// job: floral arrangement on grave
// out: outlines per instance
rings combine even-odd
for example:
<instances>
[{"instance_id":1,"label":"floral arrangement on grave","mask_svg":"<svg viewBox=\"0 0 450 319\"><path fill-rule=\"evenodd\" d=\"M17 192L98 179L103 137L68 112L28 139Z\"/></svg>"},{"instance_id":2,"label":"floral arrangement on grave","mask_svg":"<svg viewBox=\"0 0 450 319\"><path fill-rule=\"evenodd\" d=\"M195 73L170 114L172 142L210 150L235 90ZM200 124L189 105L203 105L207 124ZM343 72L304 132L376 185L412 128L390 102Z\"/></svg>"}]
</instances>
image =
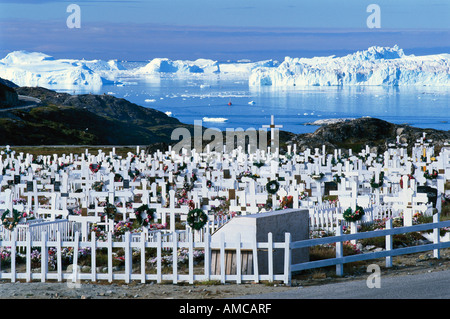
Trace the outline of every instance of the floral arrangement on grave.
<instances>
[{"instance_id":1,"label":"floral arrangement on grave","mask_svg":"<svg viewBox=\"0 0 450 319\"><path fill-rule=\"evenodd\" d=\"M213 187L212 186L212 182L209 180L206 181L206 186L209 188Z\"/></svg>"},{"instance_id":2,"label":"floral arrangement on grave","mask_svg":"<svg viewBox=\"0 0 450 319\"><path fill-rule=\"evenodd\" d=\"M156 209L155 208L151 208L146 204L139 206L135 211L135 213L136 219L141 226L148 226L150 221L154 219L154 213L156 213Z\"/></svg>"},{"instance_id":3,"label":"floral arrangement on grave","mask_svg":"<svg viewBox=\"0 0 450 319\"><path fill-rule=\"evenodd\" d=\"M208 218L206 214L203 210L196 208L191 210L190 210L187 215L187 222L190 227L195 230L199 230L204 227L207 222Z\"/></svg>"},{"instance_id":4,"label":"floral arrangement on grave","mask_svg":"<svg viewBox=\"0 0 450 319\"><path fill-rule=\"evenodd\" d=\"M270 181L266 184L266 189L269 194L276 194L279 189L280 185L278 181L274 180Z\"/></svg>"},{"instance_id":5,"label":"floral arrangement on grave","mask_svg":"<svg viewBox=\"0 0 450 319\"><path fill-rule=\"evenodd\" d=\"M101 166L100 162L99 164L97 164L92 163L89 165L89 169L90 169L92 173L96 173L100 170Z\"/></svg>"},{"instance_id":6,"label":"floral arrangement on grave","mask_svg":"<svg viewBox=\"0 0 450 319\"><path fill-rule=\"evenodd\" d=\"M306 200L308 198L308 194L305 192L301 192L299 195L299 200Z\"/></svg>"},{"instance_id":7,"label":"floral arrangement on grave","mask_svg":"<svg viewBox=\"0 0 450 319\"><path fill-rule=\"evenodd\" d=\"M92 189L98 192L101 192L103 189L104 183L100 181L99 181L92 183Z\"/></svg>"},{"instance_id":8,"label":"floral arrangement on grave","mask_svg":"<svg viewBox=\"0 0 450 319\"><path fill-rule=\"evenodd\" d=\"M384 172L380 172L379 176L379 180L377 184L377 181L376 183L375 176L373 176L370 182L371 187L375 189L378 188L382 187L382 186L384 182Z\"/></svg>"},{"instance_id":9,"label":"floral arrangement on grave","mask_svg":"<svg viewBox=\"0 0 450 319\"><path fill-rule=\"evenodd\" d=\"M5 229L12 231L18 224L21 218L22 218L22 214L16 210L14 209L13 208L12 217L7 217L10 213L9 209L7 209L2 215L1 219L2 221L2 225L3 225Z\"/></svg>"},{"instance_id":10,"label":"floral arrangement on grave","mask_svg":"<svg viewBox=\"0 0 450 319\"><path fill-rule=\"evenodd\" d=\"M121 174L115 173L114 178L114 182L122 182L123 180L123 178Z\"/></svg>"},{"instance_id":11,"label":"floral arrangement on grave","mask_svg":"<svg viewBox=\"0 0 450 319\"><path fill-rule=\"evenodd\" d=\"M408 188L409 186L409 181L413 179L415 179L413 175L411 174L406 175L408 176ZM403 178L400 178L400 187L403 188Z\"/></svg>"},{"instance_id":12,"label":"floral arrangement on grave","mask_svg":"<svg viewBox=\"0 0 450 319\"><path fill-rule=\"evenodd\" d=\"M106 216L110 219L114 219L116 215L117 211L117 209L115 205L110 203L106 203L106 205L104 207L104 212Z\"/></svg>"},{"instance_id":13,"label":"floral arrangement on grave","mask_svg":"<svg viewBox=\"0 0 450 319\"><path fill-rule=\"evenodd\" d=\"M430 170L425 171L424 176L425 178L430 180L435 179L438 177L438 171L434 169L433 168L431 175L429 171Z\"/></svg>"},{"instance_id":14,"label":"floral arrangement on grave","mask_svg":"<svg viewBox=\"0 0 450 319\"><path fill-rule=\"evenodd\" d=\"M345 220L348 222L353 222L357 221L361 219L365 213L363 208L359 206L356 206L354 213L351 207L348 208L344 211L343 216L344 220Z\"/></svg>"},{"instance_id":15,"label":"floral arrangement on grave","mask_svg":"<svg viewBox=\"0 0 450 319\"><path fill-rule=\"evenodd\" d=\"M320 180L324 177L324 173L320 172L319 174L315 174L311 176L312 178L316 180Z\"/></svg>"},{"instance_id":16,"label":"floral arrangement on grave","mask_svg":"<svg viewBox=\"0 0 450 319\"><path fill-rule=\"evenodd\" d=\"M246 171L241 173L236 177L238 181L241 181L242 178L245 177L251 178L255 180L260 177L258 174L254 174L249 171Z\"/></svg>"},{"instance_id":17,"label":"floral arrangement on grave","mask_svg":"<svg viewBox=\"0 0 450 319\"><path fill-rule=\"evenodd\" d=\"M120 221L116 224L114 226L114 236L118 236L126 234L124 233L126 232L130 232L132 229L132 222L128 219L125 221Z\"/></svg>"},{"instance_id":18,"label":"floral arrangement on grave","mask_svg":"<svg viewBox=\"0 0 450 319\"><path fill-rule=\"evenodd\" d=\"M289 196L282 197L284 198L280 201L280 206L282 209L293 208L293 196L289 195Z\"/></svg>"}]
</instances>

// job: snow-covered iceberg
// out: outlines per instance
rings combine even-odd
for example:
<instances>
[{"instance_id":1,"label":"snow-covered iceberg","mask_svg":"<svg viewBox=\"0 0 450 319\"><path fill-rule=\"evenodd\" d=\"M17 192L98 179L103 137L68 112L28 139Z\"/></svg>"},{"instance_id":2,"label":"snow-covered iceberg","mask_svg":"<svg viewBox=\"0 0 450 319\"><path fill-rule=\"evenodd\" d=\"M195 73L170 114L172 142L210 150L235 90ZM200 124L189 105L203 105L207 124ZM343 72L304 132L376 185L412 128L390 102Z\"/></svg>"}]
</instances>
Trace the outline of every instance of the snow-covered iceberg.
<instances>
[{"instance_id":1,"label":"snow-covered iceberg","mask_svg":"<svg viewBox=\"0 0 450 319\"><path fill-rule=\"evenodd\" d=\"M260 67L253 69L249 78L249 85L254 87L263 86L283 87L304 86L329 86L352 85L381 85L392 86L415 85L427 86L432 85L446 86L450 85L450 54L440 54L423 56L405 55L402 49L397 46L391 47L384 47L374 46L362 51L358 51L343 57L330 56L326 57L302 58L292 58L288 57L277 67Z\"/></svg>"},{"instance_id":2,"label":"snow-covered iceberg","mask_svg":"<svg viewBox=\"0 0 450 319\"><path fill-rule=\"evenodd\" d=\"M91 89L99 88L104 84L110 83L112 81L101 75L102 71L104 74L111 75L113 71L117 71L122 67L115 61L108 62L99 60L90 61L69 59L57 59L44 53L21 51L15 51L10 53L4 58L0 60L0 77L11 81L20 86L38 86L50 88L55 87L73 88L74 87L85 87Z\"/></svg>"},{"instance_id":3,"label":"snow-covered iceberg","mask_svg":"<svg viewBox=\"0 0 450 319\"><path fill-rule=\"evenodd\" d=\"M155 58L146 65L142 67L135 70L135 74L139 74L143 75L148 74L152 75L164 73L171 73L179 75L186 75L199 73L202 74L215 74L220 73L220 68L218 62L213 60L207 59L198 59L194 61L184 60L173 60L165 58Z\"/></svg>"}]
</instances>

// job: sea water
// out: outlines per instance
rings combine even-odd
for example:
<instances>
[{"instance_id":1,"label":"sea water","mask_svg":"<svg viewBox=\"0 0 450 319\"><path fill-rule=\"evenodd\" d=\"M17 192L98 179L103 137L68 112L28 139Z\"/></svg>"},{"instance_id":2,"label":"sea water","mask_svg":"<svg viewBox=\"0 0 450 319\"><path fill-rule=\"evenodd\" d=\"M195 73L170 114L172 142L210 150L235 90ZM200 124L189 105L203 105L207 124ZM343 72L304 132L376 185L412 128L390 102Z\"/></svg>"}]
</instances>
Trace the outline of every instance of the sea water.
<instances>
[{"instance_id":1,"label":"sea water","mask_svg":"<svg viewBox=\"0 0 450 319\"><path fill-rule=\"evenodd\" d=\"M224 130L228 128L256 129L269 124L273 114L277 125L283 125L282 130L298 133L314 132L319 126L309 124L318 120L369 117L374 117L398 124L407 124L421 128L431 128L450 131L450 121L449 88L417 86L406 87L360 86L301 87L285 88L261 87L250 87L246 78L194 74L185 77L167 75L121 78L119 84L104 85L96 94L109 94L126 99L141 106L148 107L164 112L187 124L194 124L194 121L202 121L203 126ZM80 90L69 93L87 93Z\"/></svg>"}]
</instances>

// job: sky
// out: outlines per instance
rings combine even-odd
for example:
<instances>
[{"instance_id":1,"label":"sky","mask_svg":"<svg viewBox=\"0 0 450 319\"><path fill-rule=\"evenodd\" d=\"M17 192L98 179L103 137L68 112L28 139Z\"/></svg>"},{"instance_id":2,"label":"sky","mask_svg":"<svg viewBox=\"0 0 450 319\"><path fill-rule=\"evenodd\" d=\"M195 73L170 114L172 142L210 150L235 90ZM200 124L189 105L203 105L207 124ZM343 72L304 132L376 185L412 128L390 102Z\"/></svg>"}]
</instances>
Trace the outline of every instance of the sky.
<instances>
[{"instance_id":1,"label":"sky","mask_svg":"<svg viewBox=\"0 0 450 319\"><path fill-rule=\"evenodd\" d=\"M450 0L348 0L344 1L326 0L305 1L301 0L229 0L225 1L209 0L41 0L0 0L0 58L15 50L39 51L60 58L111 59L134 61L143 61L158 57L177 59L211 58L222 61L244 59L256 60L271 59L282 60L285 56L304 57L328 55L343 55L375 45L388 46L399 45L408 54L423 54L450 53ZM80 28L68 28L67 19L73 12L66 9L71 3L80 7ZM380 9L380 28L368 28L367 19L374 13L366 8L371 4L376 4Z\"/></svg>"}]
</instances>

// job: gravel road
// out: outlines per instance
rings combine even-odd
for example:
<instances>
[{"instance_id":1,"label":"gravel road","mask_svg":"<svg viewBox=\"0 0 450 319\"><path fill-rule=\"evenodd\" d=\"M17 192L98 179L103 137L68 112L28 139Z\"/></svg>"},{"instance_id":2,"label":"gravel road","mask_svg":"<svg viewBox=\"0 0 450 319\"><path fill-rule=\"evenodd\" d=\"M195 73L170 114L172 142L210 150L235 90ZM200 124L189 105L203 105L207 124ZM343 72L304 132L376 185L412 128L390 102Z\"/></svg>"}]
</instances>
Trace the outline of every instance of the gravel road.
<instances>
[{"instance_id":1,"label":"gravel road","mask_svg":"<svg viewBox=\"0 0 450 319\"><path fill-rule=\"evenodd\" d=\"M170 283L164 284L132 282L128 284L117 282L111 284L102 281L97 283L83 282L77 285L70 282L33 282L29 283L21 282L12 283L6 280L0 282L0 299L9 299L13 298L22 299L218 299L243 297L271 293L285 293L286 298L301 287L324 286L330 284L366 280L370 274L367 271L367 265L375 263L381 267L381 278L395 278L400 281L407 276L447 271L450 269L450 249L444 249L440 259L433 258L431 253L413 254L394 257L392 268L384 268L384 259L357 264L347 269L345 277L335 277L333 266L327 270L314 270L308 273L293 276L292 285L288 286L281 283L262 283L256 284L252 283L236 284L206 284L198 283L193 285L183 284L174 285Z\"/></svg>"}]
</instances>

